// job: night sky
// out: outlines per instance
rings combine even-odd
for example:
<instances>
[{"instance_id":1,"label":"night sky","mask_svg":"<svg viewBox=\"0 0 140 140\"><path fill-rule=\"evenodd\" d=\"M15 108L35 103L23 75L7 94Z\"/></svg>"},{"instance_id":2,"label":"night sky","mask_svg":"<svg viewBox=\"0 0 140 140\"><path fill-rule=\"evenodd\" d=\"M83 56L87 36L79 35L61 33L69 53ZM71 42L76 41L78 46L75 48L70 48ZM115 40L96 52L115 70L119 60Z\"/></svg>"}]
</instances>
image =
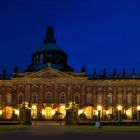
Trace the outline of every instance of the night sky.
<instances>
[{"instance_id":1,"label":"night sky","mask_svg":"<svg viewBox=\"0 0 140 140\"><path fill-rule=\"evenodd\" d=\"M135 68L136 73L140 73L140 4L140 0L0 0L0 74L3 68L7 69L8 73L12 73L14 67L17 66L19 67L19 71L23 71L27 65L31 63L31 55L41 44L45 35L45 30L47 25L53 25L55 28L55 35L58 43L64 50L69 56L69 63L76 71L80 71L82 66L86 67L88 73L92 73L94 68L97 68L97 73L101 73L105 67L107 69L107 73L112 73L113 69L117 67L117 72L121 73L123 68L126 68L127 73L130 73L132 68Z\"/></svg>"}]
</instances>

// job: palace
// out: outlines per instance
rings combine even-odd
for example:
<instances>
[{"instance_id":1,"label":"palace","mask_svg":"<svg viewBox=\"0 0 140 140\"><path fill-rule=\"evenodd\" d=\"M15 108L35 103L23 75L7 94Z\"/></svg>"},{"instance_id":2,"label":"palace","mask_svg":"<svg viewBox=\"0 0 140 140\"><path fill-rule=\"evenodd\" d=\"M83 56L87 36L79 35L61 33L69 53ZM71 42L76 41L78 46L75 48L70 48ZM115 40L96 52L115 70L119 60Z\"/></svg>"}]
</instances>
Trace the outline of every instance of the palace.
<instances>
[{"instance_id":1,"label":"palace","mask_svg":"<svg viewBox=\"0 0 140 140\"><path fill-rule=\"evenodd\" d=\"M74 71L72 67L67 64L68 56L64 51L58 44L54 36L54 27L49 26L46 31L46 36L41 46L33 53L32 58L32 63L29 65L24 73L15 72L12 77L8 79L4 78L0 80L0 119L11 119L13 112L18 116L19 114L19 109L24 101L28 102L33 118L44 119L52 119L56 111L62 113L64 118L66 113L66 109L71 101L75 102L78 106L79 109L78 114L85 114L87 119L92 119L97 116L100 110L101 119L113 119L115 120L117 112L121 111L123 119L136 120L137 118L137 114L140 109L140 80L138 76L133 73L129 75L125 74L125 72L121 75L117 75L115 71L113 75L108 75L105 73L102 75L96 75L96 71L91 75L86 75L86 72L84 70L80 73Z\"/></svg>"}]
</instances>

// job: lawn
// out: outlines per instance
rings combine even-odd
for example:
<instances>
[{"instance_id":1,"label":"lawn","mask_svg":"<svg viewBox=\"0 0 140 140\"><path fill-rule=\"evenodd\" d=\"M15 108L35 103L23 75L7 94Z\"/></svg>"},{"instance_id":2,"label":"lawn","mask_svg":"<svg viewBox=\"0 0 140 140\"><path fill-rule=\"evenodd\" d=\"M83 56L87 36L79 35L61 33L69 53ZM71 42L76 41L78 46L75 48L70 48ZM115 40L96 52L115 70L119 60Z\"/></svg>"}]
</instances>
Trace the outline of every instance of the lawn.
<instances>
[{"instance_id":1,"label":"lawn","mask_svg":"<svg viewBox=\"0 0 140 140\"><path fill-rule=\"evenodd\" d=\"M101 128L97 128L94 126L82 126L76 125L73 125L69 126L65 126L68 127L75 129L79 129L83 130L87 131L85 130L90 131L94 131L109 132L140 132L140 126L102 126Z\"/></svg>"},{"instance_id":2,"label":"lawn","mask_svg":"<svg viewBox=\"0 0 140 140\"><path fill-rule=\"evenodd\" d=\"M25 128L27 126L21 125L0 125L0 131L14 130L17 129Z\"/></svg>"}]
</instances>

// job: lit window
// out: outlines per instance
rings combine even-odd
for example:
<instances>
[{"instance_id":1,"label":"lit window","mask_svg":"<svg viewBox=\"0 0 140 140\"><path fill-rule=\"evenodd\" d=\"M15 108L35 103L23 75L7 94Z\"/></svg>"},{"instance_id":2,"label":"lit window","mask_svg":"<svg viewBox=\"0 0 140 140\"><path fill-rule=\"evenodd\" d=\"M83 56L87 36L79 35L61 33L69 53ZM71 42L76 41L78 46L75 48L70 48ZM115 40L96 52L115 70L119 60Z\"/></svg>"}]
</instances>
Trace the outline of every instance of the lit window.
<instances>
[{"instance_id":1,"label":"lit window","mask_svg":"<svg viewBox=\"0 0 140 140\"><path fill-rule=\"evenodd\" d=\"M51 100L50 94L47 94L47 99L46 100L48 104L49 102L50 104Z\"/></svg>"},{"instance_id":2,"label":"lit window","mask_svg":"<svg viewBox=\"0 0 140 140\"><path fill-rule=\"evenodd\" d=\"M108 94L107 97L107 105L110 106L112 105L112 94Z\"/></svg>"},{"instance_id":3,"label":"lit window","mask_svg":"<svg viewBox=\"0 0 140 140\"><path fill-rule=\"evenodd\" d=\"M137 105L140 105L140 94L137 94Z\"/></svg>"},{"instance_id":4,"label":"lit window","mask_svg":"<svg viewBox=\"0 0 140 140\"><path fill-rule=\"evenodd\" d=\"M79 103L79 96L77 94L75 97L75 102L78 103Z\"/></svg>"},{"instance_id":5,"label":"lit window","mask_svg":"<svg viewBox=\"0 0 140 140\"><path fill-rule=\"evenodd\" d=\"M102 103L102 96L103 95L99 94L97 96L97 104L101 105Z\"/></svg>"},{"instance_id":6,"label":"lit window","mask_svg":"<svg viewBox=\"0 0 140 140\"><path fill-rule=\"evenodd\" d=\"M117 97L117 100L118 104L122 104L122 95L120 93Z\"/></svg>"},{"instance_id":7,"label":"lit window","mask_svg":"<svg viewBox=\"0 0 140 140\"><path fill-rule=\"evenodd\" d=\"M0 107L1 105L1 93L0 95Z\"/></svg>"},{"instance_id":8,"label":"lit window","mask_svg":"<svg viewBox=\"0 0 140 140\"><path fill-rule=\"evenodd\" d=\"M60 101L61 103L65 103L65 97L63 93L60 97Z\"/></svg>"},{"instance_id":9,"label":"lit window","mask_svg":"<svg viewBox=\"0 0 140 140\"><path fill-rule=\"evenodd\" d=\"M127 104L130 105L132 104L132 94L130 92L127 96Z\"/></svg>"}]
</instances>

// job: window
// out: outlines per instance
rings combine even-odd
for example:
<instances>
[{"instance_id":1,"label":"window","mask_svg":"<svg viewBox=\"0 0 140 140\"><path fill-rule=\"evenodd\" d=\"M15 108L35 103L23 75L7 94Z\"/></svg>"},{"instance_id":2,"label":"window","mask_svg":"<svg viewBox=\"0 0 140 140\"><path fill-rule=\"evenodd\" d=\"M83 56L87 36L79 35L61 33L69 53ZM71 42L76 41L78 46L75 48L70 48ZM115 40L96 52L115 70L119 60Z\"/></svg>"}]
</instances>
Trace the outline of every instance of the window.
<instances>
[{"instance_id":1,"label":"window","mask_svg":"<svg viewBox=\"0 0 140 140\"><path fill-rule=\"evenodd\" d=\"M140 105L140 94L137 94L137 105Z\"/></svg>"},{"instance_id":2,"label":"window","mask_svg":"<svg viewBox=\"0 0 140 140\"><path fill-rule=\"evenodd\" d=\"M92 94L91 93L87 93L86 98L87 104L92 104Z\"/></svg>"},{"instance_id":3,"label":"window","mask_svg":"<svg viewBox=\"0 0 140 140\"><path fill-rule=\"evenodd\" d=\"M65 103L65 95L63 94L61 94L60 98L60 102L63 103Z\"/></svg>"},{"instance_id":4,"label":"window","mask_svg":"<svg viewBox=\"0 0 140 140\"><path fill-rule=\"evenodd\" d=\"M46 101L48 103L52 102L51 101L51 97L50 94L47 94Z\"/></svg>"},{"instance_id":5,"label":"window","mask_svg":"<svg viewBox=\"0 0 140 140\"><path fill-rule=\"evenodd\" d=\"M21 104L22 104L23 100L23 95L21 93L18 98L18 103Z\"/></svg>"},{"instance_id":6,"label":"window","mask_svg":"<svg viewBox=\"0 0 140 140\"><path fill-rule=\"evenodd\" d=\"M33 103L37 103L37 94L35 93L33 93L32 97L32 101Z\"/></svg>"},{"instance_id":7,"label":"window","mask_svg":"<svg viewBox=\"0 0 140 140\"><path fill-rule=\"evenodd\" d=\"M12 96L9 92L7 95L6 93L6 102L8 105L11 104Z\"/></svg>"},{"instance_id":8,"label":"window","mask_svg":"<svg viewBox=\"0 0 140 140\"><path fill-rule=\"evenodd\" d=\"M1 93L0 96L0 107L1 105L1 99L2 101L1 97Z\"/></svg>"},{"instance_id":9,"label":"window","mask_svg":"<svg viewBox=\"0 0 140 140\"><path fill-rule=\"evenodd\" d=\"M122 104L122 95L120 94L117 95L117 100L118 104Z\"/></svg>"},{"instance_id":10,"label":"window","mask_svg":"<svg viewBox=\"0 0 140 140\"><path fill-rule=\"evenodd\" d=\"M112 94L111 93L107 95L107 105L110 106L112 105Z\"/></svg>"},{"instance_id":11,"label":"window","mask_svg":"<svg viewBox=\"0 0 140 140\"><path fill-rule=\"evenodd\" d=\"M78 93L75 95L75 99L74 100L77 104L80 103L79 93Z\"/></svg>"},{"instance_id":12,"label":"window","mask_svg":"<svg viewBox=\"0 0 140 140\"><path fill-rule=\"evenodd\" d=\"M127 103L128 105L132 105L132 94L130 92L127 96Z\"/></svg>"},{"instance_id":13,"label":"window","mask_svg":"<svg viewBox=\"0 0 140 140\"><path fill-rule=\"evenodd\" d=\"M102 94L98 94L97 97L97 104L100 105L102 104Z\"/></svg>"}]
</instances>

